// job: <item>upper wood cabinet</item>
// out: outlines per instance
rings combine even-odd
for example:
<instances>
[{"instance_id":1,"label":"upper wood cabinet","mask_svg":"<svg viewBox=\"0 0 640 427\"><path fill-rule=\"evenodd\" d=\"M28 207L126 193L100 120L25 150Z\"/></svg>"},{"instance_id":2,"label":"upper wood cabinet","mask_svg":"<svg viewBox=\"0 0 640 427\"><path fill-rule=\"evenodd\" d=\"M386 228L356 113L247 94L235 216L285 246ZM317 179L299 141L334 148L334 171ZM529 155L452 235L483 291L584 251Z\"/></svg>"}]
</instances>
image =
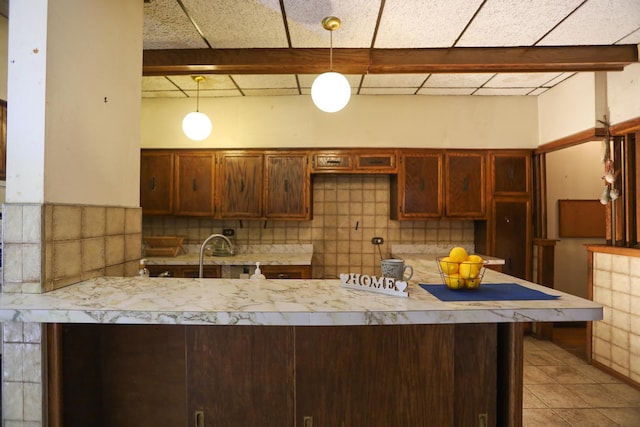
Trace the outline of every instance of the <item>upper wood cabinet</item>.
<instances>
[{"instance_id":1,"label":"upper wood cabinet","mask_svg":"<svg viewBox=\"0 0 640 427\"><path fill-rule=\"evenodd\" d=\"M140 202L144 215L168 215L173 213L174 185L174 155L172 151L142 151L141 155L140 176Z\"/></svg>"},{"instance_id":2,"label":"upper wood cabinet","mask_svg":"<svg viewBox=\"0 0 640 427\"><path fill-rule=\"evenodd\" d=\"M291 219L303 220L311 218L310 176L308 168L308 154L304 152L266 152L265 157L265 205L264 216L268 218Z\"/></svg>"},{"instance_id":3,"label":"upper wood cabinet","mask_svg":"<svg viewBox=\"0 0 640 427\"><path fill-rule=\"evenodd\" d=\"M200 152L196 151L187 151L175 153L175 165L176 201L174 214L178 215L189 216L214 216L214 164L215 160L213 152L204 151Z\"/></svg>"},{"instance_id":4,"label":"upper wood cabinet","mask_svg":"<svg viewBox=\"0 0 640 427\"><path fill-rule=\"evenodd\" d=\"M531 191L531 151L502 151L500 152L491 152L489 156L491 175L491 183L493 194L505 196L529 194Z\"/></svg>"},{"instance_id":5,"label":"upper wood cabinet","mask_svg":"<svg viewBox=\"0 0 640 427\"><path fill-rule=\"evenodd\" d=\"M469 151L446 151L445 156L445 215L449 217L475 219L483 219L486 215L486 199L485 190L486 186L485 173L485 153L480 153Z\"/></svg>"},{"instance_id":6,"label":"upper wood cabinet","mask_svg":"<svg viewBox=\"0 0 640 427\"><path fill-rule=\"evenodd\" d=\"M398 175L391 178L391 219L427 219L440 218L443 214L442 179L442 152L405 152L399 157Z\"/></svg>"},{"instance_id":7,"label":"upper wood cabinet","mask_svg":"<svg viewBox=\"0 0 640 427\"><path fill-rule=\"evenodd\" d=\"M312 157L312 173L356 173L393 174L397 172L397 167L396 160L397 154L395 150L383 149L350 149L348 150L321 150L314 153Z\"/></svg>"},{"instance_id":8,"label":"upper wood cabinet","mask_svg":"<svg viewBox=\"0 0 640 427\"><path fill-rule=\"evenodd\" d=\"M233 151L226 151L219 154L218 159L218 204L220 211L220 217L227 218L249 219L262 217L263 195L263 154L259 152Z\"/></svg>"}]
</instances>

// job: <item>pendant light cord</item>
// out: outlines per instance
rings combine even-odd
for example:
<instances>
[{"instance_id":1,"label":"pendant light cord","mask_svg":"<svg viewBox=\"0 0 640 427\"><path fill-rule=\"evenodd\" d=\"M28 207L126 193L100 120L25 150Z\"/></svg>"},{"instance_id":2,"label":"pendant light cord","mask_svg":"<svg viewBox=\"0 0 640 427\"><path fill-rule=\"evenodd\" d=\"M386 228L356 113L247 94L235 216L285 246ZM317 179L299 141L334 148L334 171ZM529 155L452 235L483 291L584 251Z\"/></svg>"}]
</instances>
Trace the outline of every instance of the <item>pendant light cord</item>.
<instances>
[{"instance_id":1,"label":"pendant light cord","mask_svg":"<svg viewBox=\"0 0 640 427\"><path fill-rule=\"evenodd\" d=\"M199 93L200 79L197 79L197 97L196 112L199 112Z\"/></svg>"},{"instance_id":2,"label":"pendant light cord","mask_svg":"<svg viewBox=\"0 0 640 427\"><path fill-rule=\"evenodd\" d=\"M333 31L330 31L330 64L329 71L332 72L333 70L333 53L332 48L333 50L333 45L332 41Z\"/></svg>"}]
</instances>

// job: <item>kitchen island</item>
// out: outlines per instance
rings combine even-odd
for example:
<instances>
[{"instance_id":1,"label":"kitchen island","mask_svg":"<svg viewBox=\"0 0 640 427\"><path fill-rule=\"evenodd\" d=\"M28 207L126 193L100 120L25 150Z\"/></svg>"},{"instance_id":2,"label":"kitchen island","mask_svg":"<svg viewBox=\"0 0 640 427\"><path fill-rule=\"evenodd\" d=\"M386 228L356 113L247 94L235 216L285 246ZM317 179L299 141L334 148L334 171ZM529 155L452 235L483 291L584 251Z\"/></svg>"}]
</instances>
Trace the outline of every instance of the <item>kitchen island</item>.
<instances>
[{"instance_id":1,"label":"kitchen island","mask_svg":"<svg viewBox=\"0 0 640 427\"><path fill-rule=\"evenodd\" d=\"M339 287L339 280L279 280L140 278L102 277L43 294L1 294L0 319L49 324L49 390L49 418L62 420L65 426L90 425L101 419L104 425L199 425L233 426L242 425L292 426L317 425L325 426L454 425L520 425L522 390L522 345L521 322L601 320L603 307L592 302L487 270L483 282L513 282L561 297L551 301L442 302L417 284L440 282L433 260L413 260L415 271L407 299Z\"/></svg>"}]
</instances>

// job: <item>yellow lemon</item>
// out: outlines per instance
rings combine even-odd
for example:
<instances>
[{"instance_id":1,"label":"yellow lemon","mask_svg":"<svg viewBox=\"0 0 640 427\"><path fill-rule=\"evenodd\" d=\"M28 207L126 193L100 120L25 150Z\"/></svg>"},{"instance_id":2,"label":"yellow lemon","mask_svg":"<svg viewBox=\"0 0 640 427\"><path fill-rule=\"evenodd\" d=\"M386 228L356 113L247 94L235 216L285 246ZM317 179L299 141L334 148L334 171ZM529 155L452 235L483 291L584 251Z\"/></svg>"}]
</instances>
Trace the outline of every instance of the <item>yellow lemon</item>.
<instances>
[{"instance_id":1,"label":"yellow lemon","mask_svg":"<svg viewBox=\"0 0 640 427\"><path fill-rule=\"evenodd\" d=\"M480 270L481 264L473 263L469 261L464 261L460 264L458 272L463 279L475 279L478 275Z\"/></svg>"},{"instance_id":2,"label":"yellow lemon","mask_svg":"<svg viewBox=\"0 0 640 427\"><path fill-rule=\"evenodd\" d=\"M465 280L460 277L459 274L455 273L450 275L445 278L445 283L448 288L453 289L460 289L464 287L465 285Z\"/></svg>"},{"instance_id":3,"label":"yellow lemon","mask_svg":"<svg viewBox=\"0 0 640 427\"><path fill-rule=\"evenodd\" d=\"M458 271L458 263L453 261L452 261L450 257L445 257L440 259L440 266L443 273L447 275L457 273Z\"/></svg>"},{"instance_id":4,"label":"yellow lemon","mask_svg":"<svg viewBox=\"0 0 640 427\"><path fill-rule=\"evenodd\" d=\"M475 263L479 263L482 264L483 262L483 258L478 255L473 254L468 256L467 261Z\"/></svg>"},{"instance_id":5,"label":"yellow lemon","mask_svg":"<svg viewBox=\"0 0 640 427\"><path fill-rule=\"evenodd\" d=\"M457 262L459 263L464 261L467 260L468 255L465 249L461 247L455 247L450 251L449 256L453 262Z\"/></svg>"},{"instance_id":6,"label":"yellow lemon","mask_svg":"<svg viewBox=\"0 0 640 427\"><path fill-rule=\"evenodd\" d=\"M480 278L478 277L474 278L468 279L465 280L465 287L469 289L475 289L479 287L480 285Z\"/></svg>"}]
</instances>

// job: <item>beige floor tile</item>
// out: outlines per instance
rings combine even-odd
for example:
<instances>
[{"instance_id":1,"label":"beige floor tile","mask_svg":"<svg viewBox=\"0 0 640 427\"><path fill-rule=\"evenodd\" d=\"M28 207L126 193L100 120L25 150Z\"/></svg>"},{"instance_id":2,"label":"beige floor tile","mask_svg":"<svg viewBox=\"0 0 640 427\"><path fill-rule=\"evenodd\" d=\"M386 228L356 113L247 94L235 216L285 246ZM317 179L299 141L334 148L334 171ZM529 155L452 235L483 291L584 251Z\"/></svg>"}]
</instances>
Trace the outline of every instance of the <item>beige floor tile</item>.
<instances>
[{"instance_id":1,"label":"beige floor tile","mask_svg":"<svg viewBox=\"0 0 640 427\"><path fill-rule=\"evenodd\" d=\"M528 390L527 386L524 386L523 391L523 409L539 408L543 408L548 409L546 405L530 391Z\"/></svg>"},{"instance_id":2,"label":"beige floor tile","mask_svg":"<svg viewBox=\"0 0 640 427\"><path fill-rule=\"evenodd\" d=\"M525 385L530 384L550 384L557 383L557 381L542 370L541 367L532 365L524 365L523 368L523 382Z\"/></svg>"},{"instance_id":3,"label":"beige floor tile","mask_svg":"<svg viewBox=\"0 0 640 427\"><path fill-rule=\"evenodd\" d=\"M589 409L554 409L553 411L573 426L586 427L613 427L618 425L616 423L595 409L587 408Z\"/></svg>"},{"instance_id":4,"label":"beige floor tile","mask_svg":"<svg viewBox=\"0 0 640 427\"><path fill-rule=\"evenodd\" d=\"M640 425L640 408L606 408L602 409L597 410L608 418L612 420L618 425L624 427L636 427Z\"/></svg>"},{"instance_id":5,"label":"beige floor tile","mask_svg":"<svg viewBox=\"0 0 640 427\"><path fill-rule=\"evenodd\" d=\"M551 353L547 351L541 350L534 350L536 351L524 352L524 365L545 366L554 366L567 365L563 360L558 358Z\"/></svg>"},{"instance_id":6,"label":"beige floor tile","mask_svg":"<svg viewBox=\"0 0 640 427\"><path fill-rule=\"evenodd\" d=\"M630 403L624 400L618 395L613 393L608 390L601 384L564 384L571 394L576 396L589 404L589 407L604 408L629 407Z\"/></svg>"},{"instance_id":7,"label":"beige floor tile","mask_svg":"<svg viewBox=\"0 0 640 427\"><path fill-rule=\"evenodd\" d=\"M539 366L538 369L551 378L553 378L557 383L564 384L584 384L595 383L595 380L585 375L574 367L572 366Z\"/></svg>"},{"instance_id":8,"label":"beige floor tile","mask_svg":"<svg viewBox=\"0 0 640 427\"><path fill-rule=\"evenodd\" d=\"M571 425L562 419L559 415L548 409L523 409L523 427L562 427L564 426L571 427Z\"/></svg>"},{"instance_id":9,"label":"beige floor tile","mask_svg":"<svg viewBox=\"0 0 640 427\"><path fill-rule=\"evenodd\" d=\"M602 386L612 394L627 402L633 406L640 407L640 391L633 388L626 384L622 383L618 383L616 384L602 384Z\"/></svg>"},{"instance_id":10,"label":"beige floor tile","mask_svg":"<svg viewBox=\"0 0 640 427\"><path fill-rule=\"evenodd\" d=\"M550 408L590 408L592 406L576 394L567 388L567 386L559 384L533 384L527 386L532 393Z\"/></svg>"},{"instance_id":11,"label":"beige floor tile","mask_svg":"<svg viewBox=\"0 0 640 427\"><path fill-rule=\"evenodd\" d=\"M573 366L573 368L592 379L599 384L621 384L620 380L619 380L604 372L594 366L588 365L584 365L582 366Z\"/></svg>"}]
</instances>

